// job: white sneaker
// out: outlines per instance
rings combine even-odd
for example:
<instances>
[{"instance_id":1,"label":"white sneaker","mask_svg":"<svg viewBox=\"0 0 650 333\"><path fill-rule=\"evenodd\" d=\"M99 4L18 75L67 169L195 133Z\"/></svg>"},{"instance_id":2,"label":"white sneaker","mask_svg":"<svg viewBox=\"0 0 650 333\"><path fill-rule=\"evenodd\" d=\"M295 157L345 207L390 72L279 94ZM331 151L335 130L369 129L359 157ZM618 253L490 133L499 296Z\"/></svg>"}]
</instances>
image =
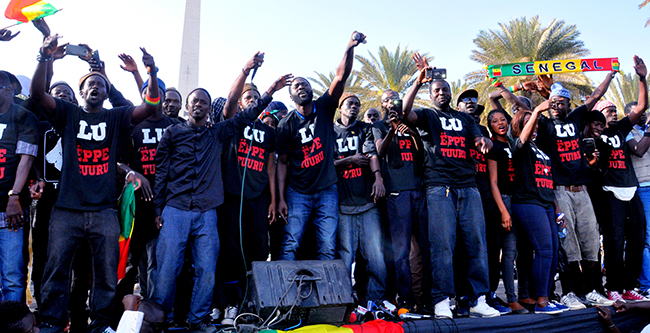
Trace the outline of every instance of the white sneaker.
<instances>
[{"instance_id":1,"label":"white sneaker","mask_svg":"<svg viewBox=\"0 0 650 333\"><path fill-rule=\"evenodd\" d=\"M577 297L574 292L570 292L567 294L561 297L561 303L566 306L571 310L576 310L585 309L586 307Z\"/></svg>"},{"instance_id":2,"label":"white sneaker","mask_svg":"<svg viewBox=\"0 0 650 333\"><path fill-rule=\"evenodd\" d=\"M229 306L225 309L224 314L224 318L221 322L222 327L223 326L233 326L234 324L234 320L238 314L238 307L236 306Z\"/></svg>"},{"instance_id":3,"label":"white sneaker","mask_svg":"<svg viewBox=\"0 0 650 333\"><path fill-rule=\"evenodd\" d=\"M222 314L221 310L217 308L213 308L213 309L210 315L212 323L218 320L221 316Z\"/></svg>"},{"instance_id":4,"label":"white sneaker","mask_svg":"<svg viewBox=\"0 0 650 333\"><path fill-rule=\"evenodd\" d=\"M453 315L450 306L450 300L449 298L445 298L445 299L435 304L434 309L435 318L438 319L442 319L444 318L449 319L453 319Z\"/></svg>"},{"instance_id":5,"label":"white sneaker","mask_svg":"<svg viewBox=\"0 0 650 333\"><path fill-rule=\"evenodd\" d=\"M612 306L614 303L614 301L608 299L602 295L600 294L595 290L594 290L590 292L584 297L593 305L606 306Z\"/></svg>"},{"instance_id":6,"label":"white sneaker","mask_svg":"<svg viewBox=\"0 0 650 333\"><path fill-rule=\"evenodd\" d=\"M470 318L488 318L493 317L500 316L499 311L493 308L487 304L485 295L483 295L478 298L476 305L470 308Z\"/></svg>"}]
</instances>

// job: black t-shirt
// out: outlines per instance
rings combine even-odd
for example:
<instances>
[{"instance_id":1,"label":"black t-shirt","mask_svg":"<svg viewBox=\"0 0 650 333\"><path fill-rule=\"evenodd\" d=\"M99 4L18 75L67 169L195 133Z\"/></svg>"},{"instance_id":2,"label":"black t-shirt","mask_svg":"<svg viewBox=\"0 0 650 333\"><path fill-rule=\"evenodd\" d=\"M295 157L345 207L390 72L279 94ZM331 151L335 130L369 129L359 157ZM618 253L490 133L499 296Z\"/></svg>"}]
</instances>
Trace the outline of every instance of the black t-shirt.
<instances>
[{"instance_id":1,"label":"black t-shirt","mask_svg":"<svg viewBox=\"0 0 650 333\"><path fill-rule=\"evenodd\" d=\"M515 168L515 174L514 193L512 197L512 202L522 204L534 204L546 207L553 205L554 199L554 194L553 175L550 157L544 153L541 149L537 148L534 142L529 141L524 144L517 137L512 143L511 147L513 154L513 161Z\"/></svg>"},{"instance_id":2,"label":"black t-shirt","mask_svg":"<svg viewBox=\"0 0 650 333\"><path fill-rule=\"evenodd\" d=\"M154 121L147 119L134 127L131 131L131 135L132 143L129 156L129 166L134 170L142 174L148 179L152 186L155 182L155 158L158 144L166 128L172 124L181 123L177 120L164 115L162 118Z\"/></svg>"},{"instance_id":3,"label":"black t-shirt","mask_svg":"<svg viewBox=\"0 0 650 333\"><path fill-rule=\"evenodd\" d=\"M88 113L81 107L55 98L56 106L54 114L50 121L56 131L62 138L63 159L61 179L61 191L55 207L86 211L96 211L108 208L114 208L117 200L117 181L116 168L118 144L120 140L119 133L124 133L130 125L134 106L126 106L115 108L97 113Z\"/></svg>"},{"instance_id":4,"label":"black t-shirt","mask_svg":"<svg viewBox=\"0 0 650 333\"><path fill-rule=\"evenodd\" d=\"M278 155L288 154L288 161L287 182L290 187L298 192L305 194L314 194L336 183L337 177L334 165L334 140L333 119L337 106L327 91L326 91L321 97L314 101L314 111L309 115L304 117L296 110L291 112L281 120L276 131Z\"/></svg>"},{"instance_id":5,"label":"black t-shirt","mask_svg":"<svg viewBox=\"0 0 650 333\"><path fill-rule=\"evenodd\" d=\"M257 119L254 125L250 124L244 128L244 130L224 144L222 163L222 172L224 179L224 188L227 193L241 195L242 178L244 171L244 164L247 167L244 188L244 197L248 199L253 199L259 197L269 184L268 165L268 157L275 152L275 130Z\"/></svg>"},{"instance_id":6,"label":"black t-shirt","mask_svg":"<svg viewBox=\"0 0 650 333\"><path fill-rule=\"evenodd\" d=\"M375 178L373 173L369 165L363 167L350 164L338 170L339 205L342 212L346 212L345 207L359 207L373 203L372 192L372 188ZM336 159L340 159L358 154L376 155L375 145L368 138L372 136L371 125L357 121L347 127L343 126L340 121L336 121L334 125L334 130L336 137L334 146Z\"/></svg>"},{"instance_id":7,"label":"black t-shirt","mask_svg":"<svg viewBox=\"0 0 650 333\"><path fill-rule=\"evenodd\" d=\"M487 162L486 157L476 149L472 148L470 151L470 154L474 160L476 167L476 174L475 176L477 187L479 191L482 198L492 198L490 187L489 175L487 167ZM484 137L489 137L489 134L487 128L479 124L478 126L481 133Z\"/></svg>"},{"instance_id":8,"label":"black t-shirt","mask_svg":"<svg viewBox=\"0 0 650 333\"><path fill-rule=\"evenodd\" d=\"M453 110L449 112L433 109L419 109L413 111L418 115L417 127L423 131L422 139L426 153L424 177L426 186L446 186L462 188L467 187L476 187L475 175L476 171L475 163L470 154L470 150L474 147L474 139L482 136L478 127L471 115Z\"/></svg>"},{"instance_id":9,"label":"black t-shirt","mask_svg":"<svg viewBox=\"0 0 650 333\"><path fill-rule=\"evenodd\" d=\"M396 132L385 156L380 159L383 179L385 187L388 193L393 193L408 190L415 190L420 189L422 181L421 176L421 159L418 159L418 154L415 148L415 139L407 133L403 134ZM389 131L390 121L376 121L372 127L372 135L370 139L373 145L379 139L384 139Z\"/></svg>"},{"instance_id":10,"label":"black t-shirt","mask_svg":"<svg viewBox=\"0 0 650 333\"><path fill-rule=\"evenodd\" d=\"M515 168L514 168L510 144L493 139L493 147L486 156L488 160L496 161L497 165L497 170L498 178L497 176L499 192L503 195L512 195L514 191Z\"/></svg>"},{"instance_id":11,"label":"black t-shirt","mask_svg":"<svg viewBox=\"0 0 650 333\"><path fill-rule=\"evenodd\" d=\"M582 121L589 111L584 104L570 112L564 120L553 118L541 117L538 124L538 135L536 140L539 147L547 153L551 158L554 170L554 183L557 185L584 185L590 182L588 168L588 164L583 152L582 144L580 138L580 131L582 127Z\"/></svg>"},{"instance_id":12,"label":"black t-shirt","mask_svg":"<svg viewBox=\"0 0 650 333\"><path fill-rule=\"evenodd\" d=\"M629 187L639 186L638 182L631 160L631 156L625 139L629 132L632 130L633 126L628 117L624 117L615 125L609 125L603 132L599 138L608 145L608 149L601 153L601 159L603 159L605 170L603 182L604 186Z\"/></svg>"},{"instance_id":13,"label":"black t-shirt","mask_svg":"<svg viewBox=\"0 0 650 333\"><path fill-rule=\"evenodd\" d=\"M19 163L22 155L27 155L36 156L38 148L38 121L36 116L24 108L16 104L12 104L4 114L0 114L0 212L5 212L8 199L8 192L12 189L15 182ZM29 191L25 188L20 190L20 198L22 209L28 208L29 198Z\"/></svg>"}]
</instances>

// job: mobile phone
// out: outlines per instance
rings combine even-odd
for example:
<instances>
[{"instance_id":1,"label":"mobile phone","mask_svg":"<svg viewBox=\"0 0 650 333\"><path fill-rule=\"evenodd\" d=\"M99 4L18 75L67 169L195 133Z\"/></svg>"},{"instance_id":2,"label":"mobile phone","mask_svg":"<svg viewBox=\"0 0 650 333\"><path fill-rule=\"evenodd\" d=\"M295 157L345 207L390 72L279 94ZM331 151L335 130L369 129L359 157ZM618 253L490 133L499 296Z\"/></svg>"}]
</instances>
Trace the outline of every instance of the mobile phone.
<instances>
[{"instance_id":1,"label":"mobile phone","mask_svg":"<svg viewBox=\"0 0 650 333\"><path fill-rule=\"evenodd\" d=\"M392 110L399 112L397 113L402 113L403 109L403 104L401 99L397 99L392 101L393 106Z\"/></svg>"},{"instance_id":2,"label":"mobile phone","mask_svg":"<svg viewBox=\"0 0 650 333\"><path fill-rule=\"evenodd\" d=\"M442 80L446 79L447 75L446 69L444 68L427 68L425 74L427 79L428 78L434 80Z\"/></svg>"},{"instance_id":3,"label":"mobile phone","mask_svg":"<svg viewBox=\"0 0 650 333\"><path fill-rule=\"evenodd\" d=\"M66 46L65 47L65 54L68 55L73 55L86 57L89 55L89 51L86 47L79 45L74 45L70 44Z\"/></svg>"},{"instance_id":4,"label":"mobile phone","mask_svg":"<svg viewBox=\"0 0 650 333\"><path fill-rule=\"evenodd\" d=\"M594 153L596 149L595 139L593 138L583 138L583 142L584 152L587 156L593 156Z\"/></svg>"}]
</instances>

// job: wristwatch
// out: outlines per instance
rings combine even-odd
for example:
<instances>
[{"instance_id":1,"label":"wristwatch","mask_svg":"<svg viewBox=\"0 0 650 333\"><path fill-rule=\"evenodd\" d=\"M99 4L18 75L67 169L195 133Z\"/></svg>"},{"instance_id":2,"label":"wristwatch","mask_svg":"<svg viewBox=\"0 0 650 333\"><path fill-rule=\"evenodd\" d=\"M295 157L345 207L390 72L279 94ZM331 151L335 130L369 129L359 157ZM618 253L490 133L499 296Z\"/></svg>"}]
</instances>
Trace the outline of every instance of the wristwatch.
<instances>
[{"instance_id":1,"label":"wristwatch","mask_svg":"<svg viewBox=\"0 0 650 333\"><path fill-rule=\"evenodd\" d=\"M11 196L9 197L16 195L16 196L20 194L19 190L18 192L11 190L8 192L8 196Z\"/></svg>"}]
</instances>

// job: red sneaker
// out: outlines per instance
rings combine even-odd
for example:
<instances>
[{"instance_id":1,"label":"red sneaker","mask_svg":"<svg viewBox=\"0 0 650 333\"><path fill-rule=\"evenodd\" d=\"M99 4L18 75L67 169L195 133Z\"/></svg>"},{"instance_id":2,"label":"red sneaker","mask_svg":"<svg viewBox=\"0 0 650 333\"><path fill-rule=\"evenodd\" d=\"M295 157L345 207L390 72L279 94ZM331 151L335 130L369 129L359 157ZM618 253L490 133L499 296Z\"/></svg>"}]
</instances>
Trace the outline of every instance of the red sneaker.
<instances>
[{"instance_id":1,"label":"red sneaker","mask_svg":"<svg viewBox=\"0 0 650 333\"><path fill-rule=\"evenodd\" d=\"M640 301L649 300L634 290L625 290L621 296L624 300L635 301Z\"/></svg>"},{"instance_id":2,"label":"red sneaker","mask_svg":"<svg viewBox=\"0 0 650 333\"><path fill-rule=\"evenodd\" d=\"M607 294L609 300L614 301L625 301L619 293L618 291L608 291Z\"/></svg>"}]
</instances>

